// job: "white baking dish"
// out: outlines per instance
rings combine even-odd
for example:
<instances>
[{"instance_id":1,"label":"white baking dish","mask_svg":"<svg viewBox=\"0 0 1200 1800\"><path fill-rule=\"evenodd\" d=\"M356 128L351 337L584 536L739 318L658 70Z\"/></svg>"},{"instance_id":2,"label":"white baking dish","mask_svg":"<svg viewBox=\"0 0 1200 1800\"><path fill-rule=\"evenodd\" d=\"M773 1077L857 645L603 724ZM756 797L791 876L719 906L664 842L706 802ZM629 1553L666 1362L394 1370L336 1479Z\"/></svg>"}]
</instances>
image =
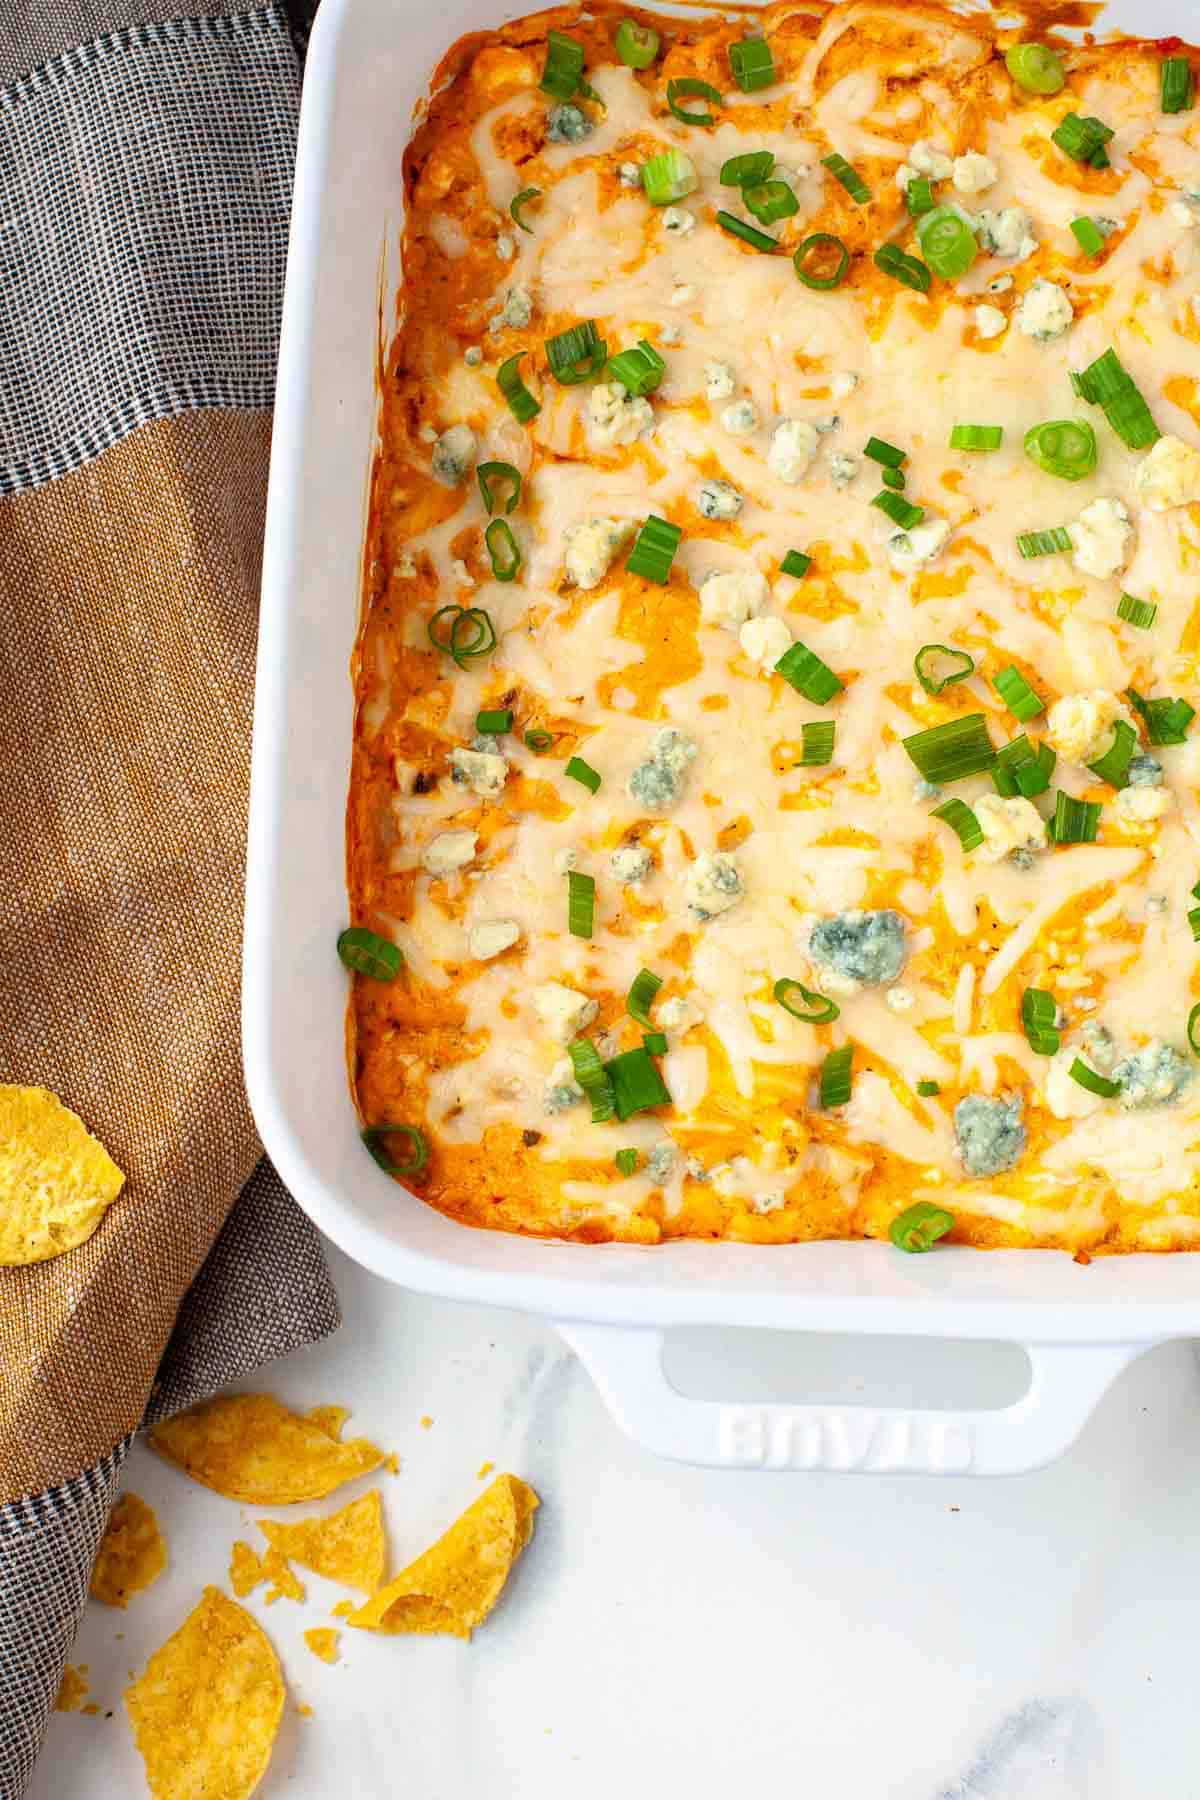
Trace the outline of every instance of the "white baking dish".
<instances>
[{"instance_id":1,"label":"white baking dish","mask_svg":"<svg viewBox=\"0 0 1200 1800\"><path fill-rule=\"evenodd\" d=\"M658 1453L720 1466L1003 1473L1039 1466L1069 1445L1104 1389L1135 1354L1166 1337L1200 1334L1200 1255L1112 1257L1083 1268L1061 1253L948 1249L909 1259L877 1241L768 1248L687 1243L651 1248L543 1243L454 1225L376 1170L361 1148L342 1053L346 982L332 946L345 917L343 830L353 718L348 663L355 634L368 481L376 424L375 357L381 292L385 322L393 320L402 201L400 165L414 107L438 58L459 34L518 13L487 0L323 0L306 73L277 400L264 566L247 889L244 1013L245 1076L263 1140L283 1178L318 1226L366 1267L410 1289L539 1312L559 1321L622 1425ZM833 1406L737 1406L684 1399L666 1383L661 1359L663 1331L684 1323L1019 1341L1032 1357L1033 1385L1018 1405L999 1412L951 1413ZM1125 0L1108 8L1107 22L1152 33L1185 28L1183 0Z\"/></svg>"}]
</instances>

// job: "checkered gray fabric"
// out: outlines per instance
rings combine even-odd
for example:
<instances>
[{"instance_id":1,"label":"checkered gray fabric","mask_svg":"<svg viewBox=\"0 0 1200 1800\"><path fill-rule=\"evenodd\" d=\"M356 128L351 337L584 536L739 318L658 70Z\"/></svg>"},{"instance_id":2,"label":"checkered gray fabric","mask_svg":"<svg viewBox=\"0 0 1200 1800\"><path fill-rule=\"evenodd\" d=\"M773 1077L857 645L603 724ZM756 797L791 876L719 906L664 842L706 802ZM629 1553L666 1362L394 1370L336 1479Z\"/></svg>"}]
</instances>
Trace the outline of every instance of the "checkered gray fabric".
<instances>
[{"instance_id":1,"label":"checkered gray fabric","mask_svg":"<svg viewBox=\"0 0 1200 1800\"><path fill-rule=\"evenodd\" d=\"M273 4L231 15L223 0L213 0L208 17L144 23L62 53L0 90L0 494L24 492L78 467L146 422L198 407L267 407L273 392L298 97L298 66L283 13ZM147 1407L147 1423L183 1407L338 1326L338 1307L316 1234L265 1162L244 1190L185 1300ZM84 1604L90 1570L128 1450L128 1438L95 1466L54 1489L0 1509L0 1800L16 1800L26 1789ZM60 50L74 27L92 26L98 9L116 23L144 13L147 0L69 0L35 0L0 17L0 79L15 71L26 45Z\"/></svg>"}]
</instances>

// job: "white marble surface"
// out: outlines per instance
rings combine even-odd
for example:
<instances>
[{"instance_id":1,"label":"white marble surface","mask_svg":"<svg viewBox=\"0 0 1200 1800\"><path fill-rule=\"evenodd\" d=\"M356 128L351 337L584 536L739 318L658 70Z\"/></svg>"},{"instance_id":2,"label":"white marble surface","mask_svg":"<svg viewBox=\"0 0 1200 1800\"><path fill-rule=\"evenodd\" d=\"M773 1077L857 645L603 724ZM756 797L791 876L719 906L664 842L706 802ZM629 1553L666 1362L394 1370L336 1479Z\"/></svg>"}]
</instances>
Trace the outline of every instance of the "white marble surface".
<instances>
[{"instance_id":1,"label":"white marble surface","mask_svg":"<svg viewBox=\"0 0 1200 1800\"><path fill-rule=\"evenodd\" d=\"M387 1287L331 1253L348 1320L337 1339L267 1370L259 1385L302 1407L325 1401L354 1405L354 1427L400 1452L402 1473L383 1479L392 1557L398 1565L425 1546L481 1488L475 1472L486 1459L530 1479L544 1500L535 1535L497 1612L472 1642L343 1634L341 1664L323 1667L301 1643L302 1630L328 1620L339 1590L307 1574L308 1604L249 1602L280 1649L291 1699L261 1800L388 1797L613 1800L613 1794L726 1796L732 1784L829 1800L1195 1800L1200 1790L1200 1719L1194 1671L1200 1556L1200 1384L1190 1345L1163 1346L1133 1366L1106 1398L1074 1451L1050 1470L1006 1480L706 1472L655 1462L622 1439L556 1333L535 1321L414 1298ZM73 1660L88 1664L92 1696L112 1717L55 1716L31 1800L126 1800L145 1791L119 1698L125 1681L191 1608L204 1582L224 1583L233 1538L255 1539L251 1511L194 1486L139 1447L131 1458L126 1483L156 1506L170 1545L169 1572L123 1614L91 1606ZM1013 1352L748 1342L736 1333L683 1343L670 1366L681 1385L730 1398L926 1397L936 1383L943 1401L1012 1397ZM355 1488L305 1512L334 1510Z\"/></svg>"}]
</instances>

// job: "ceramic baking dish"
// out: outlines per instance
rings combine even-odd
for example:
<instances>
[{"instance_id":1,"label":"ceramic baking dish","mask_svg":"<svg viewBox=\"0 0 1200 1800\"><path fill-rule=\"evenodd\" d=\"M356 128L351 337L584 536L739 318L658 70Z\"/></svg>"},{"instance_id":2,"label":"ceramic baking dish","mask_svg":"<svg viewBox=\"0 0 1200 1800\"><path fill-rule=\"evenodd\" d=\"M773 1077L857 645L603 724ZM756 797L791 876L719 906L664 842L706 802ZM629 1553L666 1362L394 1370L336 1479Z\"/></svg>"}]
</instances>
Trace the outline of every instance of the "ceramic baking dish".
<instances>
[{"instance_id":1,"label":"ceramic baking dish","mask_svg":"<svg viewBox=\"0 0 1200 1800\"><path fill-rule=\"evenodd\" d=\"M305 82L274 432L263 580L247 886L243 1043L249 1095L265 1146L290 1189L321 1229L369 1270L412 1290L537 1312L559 1322L622 1426L660 1454L715 1466L998 1474L1036 1467L1064 1450L1121 1368L1144 1349L1167 1338L1200 1334L1200 1254L1107 1258L1079 1267L1063 1252L946 1250L911 1259L876 1241L770 1247L680 1242L657 1247L553 1244L458 1226L378 1172L360 1145L344 1067L345 976L332 948L346 911L342 848L353 718L348 666L356 629L369 473L375 440L378 320L393 321L402 205L401 160L414 108L439 57L460 34L519 14L490 0L324 0L312 39ZM955 1412L823 1405L732 1405L684 1398L669 1385L662 1369L663 1333L683 1323L1018 1342L1029 1352L1033 1383L1020 1403L1000 1411ZM1184 0L1119 0L1105 11L1105 24L1163 34L1186 27Z\"/></svg>"}]
</instances>

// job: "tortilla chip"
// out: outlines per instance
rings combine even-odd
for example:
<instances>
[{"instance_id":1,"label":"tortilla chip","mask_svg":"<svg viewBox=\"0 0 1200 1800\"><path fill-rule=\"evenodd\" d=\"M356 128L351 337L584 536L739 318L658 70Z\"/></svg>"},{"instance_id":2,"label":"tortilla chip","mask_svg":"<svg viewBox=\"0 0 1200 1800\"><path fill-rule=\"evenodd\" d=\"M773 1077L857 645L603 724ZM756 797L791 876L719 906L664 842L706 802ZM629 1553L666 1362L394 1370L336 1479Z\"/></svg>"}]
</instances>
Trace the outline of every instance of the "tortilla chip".
<instances>
[{"instance_id":1,"label":"tortilla chip","mask_svg":"<svg viewBox=\"0 0 1200 1800\"><path fill-rule=\"evenodd\" d=\"M494 1608L513 1564L532 1534L533 1514L540 1502L533 1490L515 1476L501 1474L432 1547L348 1618L350 1626L385 1633L451 1634L466 1639Z\"/></svg>"},{"instance_id":2,"label":"tortilla chip","mask_svg":"<svg viewBox=\"0 0 1200 1800\"><path fill-rule=\"evenodd\" d=\"M336 1603L331 1610L331 1616L343 1618L349 1618L356 1610L355 1603L347 1598Z\"/></svg>"},{"instance_id":3,"label":"tortilla chip","mask_svg":"<svg viewBox=\"0 0 1200 1800\"><path fill-rule=\"evenodd\" d=\"M285 1557L275 1547L267 1550L262 1562L263 1575L273 1584L265 1599L265 1603L270 1606L281 1596L301 1602L305 1601L306 1593L303 1585L295 1575Z\"/></svg>"},{"instance_id":4,"label":"tortilla chip","mask_svg":"<svg viewBox=\"0 0 1200 1800\"><path fill-rule=\"evenodd\" d=\"M260 1527L275 1550L321 1576L373 1595L383 1580L385 1558L385 1541L381 1498L378 1490L373 1490L327 1518L308 1520L295 1525L259 1519Z\"/></svg>"},{"instance_id":5,"label":"tortilla chip","mask_svg":"<svg viewBox=\"0 0 1200 1800\"><path fill-rule=\"evenodd\" d=\"M346 1420L350 1417L350 1409L335 1405L322 1405L310 1409L305 1416L335 1440L340 1441L342 1430Z\"/></svg>"},{"instance_id":6,"label":"tortilla chip","mask_svg":"<svg viewBox=\"0 0 1200 1800\"><path fill-rule=\"evenodd\" d=\"M384 1453L363 1438L344 1444L309 1417L299 1416L265 1393L222 1395L156 1426L149 1436L150 1446L196 1481L229 1498L252 1504L281 1505L323 1498L343 1484L380 1466Z\"/></svg>"},{"instance_id":7,"label":"tortilla chip","mask_svg":"<svg viewBox=\"0 0 1200 1800\"><path fill-rule=\"evenodd\" d=\"M45 1088L0 1084L0 1266L25 1265L53 1258L80 1245L91 1236L124 1184L125 1176L80 1118Z\"/></svg>"},{"instance_id":8,"label":"tortilla chip","mask_svg":"<svg viewBox=\"0 0 1200 1800\"><path fill-rule=\"evenodd\" d=\"M341 1634L337 1629L324 1627L306 1630L303 1635L306 1645L319 1659L328 1664L335 1664L339 1659L338 1646Z\"/></svg>"},{"instance_id":9,"label":"tortilla chip","mask_svg":"<svg viewBox=\"0 0 1200 1800\"><path fill-rule=\"evenodd\" d=\"M166 1550L155 1513L139 1496L131 1492L121 1496L112 1509L92 1574L89 1589L91 1596L104 1604L125 1610L130 1596L146 1589L159 1577L166 1565Z\"/></svg>"},{"instance_id":10,"label":"tortilla chip","mask_svg":"<svg viewBox=\"0 0 1200 1800\"><path fill-rule=\"evenodd\" d=\"M229 1573L229 1581L235 1595L240 1599L250 1595L267 1577L262 1561L249 1545L239 1540L232 1545Z\"/></svg>"},{"instance_id":11,"label":"tortilla chip","mask_svg":"<svg viewBox=\"0 0 1200 1800\"><path fill-rule=\"evenodd\" d=\"M283 1710L285 1689L278 1659L264 1632L246 1610L214 1587L207 1587L201 1601L179 1630L150 1658L144 1673L123 1695L153 1800L248 1800L266 1771Z\"/></svg>"},{"instance_id":12,"label":"tortilla chip","mask_svg":"<svg viewBox=\"0 0 1200 1800\"><path fill-rule=\"evenodd\" d=\"M62 1712L73 1712L79 1708L81 1702L90 1690L89 1685L80 1670L68 1664L65 1668L56 1699L56 1710Z\"/></svg>"}]
</instances>

